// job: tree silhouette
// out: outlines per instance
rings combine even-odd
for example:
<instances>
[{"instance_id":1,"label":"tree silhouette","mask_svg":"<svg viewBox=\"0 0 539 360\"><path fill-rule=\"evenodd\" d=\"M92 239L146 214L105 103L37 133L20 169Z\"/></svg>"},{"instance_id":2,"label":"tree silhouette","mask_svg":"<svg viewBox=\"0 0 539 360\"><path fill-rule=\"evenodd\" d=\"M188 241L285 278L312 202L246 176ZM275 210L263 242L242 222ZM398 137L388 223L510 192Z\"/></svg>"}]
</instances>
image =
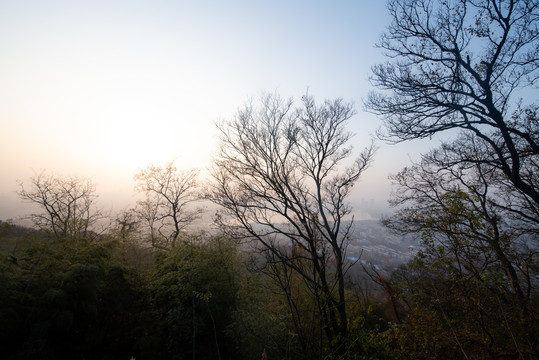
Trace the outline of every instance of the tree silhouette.
<instances>
[{"instance_id":1,"label":"tree silhouette","mask_svg":"<svg viewBox=\"0 0 539 360\"><path fill-rule=\"evenodd\" d=\"M197 189L197 182L198 170L194 169L183 171L178 170L170 161L165 166L149 165L134 176L137 190L145 195L145 199L138 202L136 210L148 229L148 235L152 245L157 248L168 249L174 247L179 236L184 229L200 216L203 211L201 208L192 209L188 206L200 198Z\"/></svg>"},{"instance_id":2,"label":"tree silhouette","mask_svg":"<svg viewBox=\"0 0 539 360\"><path fill-rule=\"evenodd\" d=\"M381 90L387 90L391 93L371 93L366 103L368 109L384 118L385 130L380 133L382 138L395 142L427 137L446 130L458 129L469 133L490 148L485 157L463 158L462 161L484 163L500 172L537 207L539 202L537 154L539 155L537 109L533 104L522 106L515 98L528 88L535 88L537 84L539 61L539 2L532 0L478 0L471 1L391 0L388 4L392 22L378 44L393 61L373 67L372 83Z\"/></svg>"},{"instance_id":3,"label":"tree silhouette","mask_svg":"<svg viewBox=\"0 0 539 360\"><path fill-rule=\"evenodd\" d=\"M25 186L24 182L19 182L20 189L17 193L21 199L40 206L41 212L30 215L30 219L40 228L52 231L57 238L68 238L77 239L86 238L92 228L99 220L104 218L103 212L95 207L97 198L95 185L88 180L75 177L63 178L43 171L29 180L29 186Z\"/></svg>"},{"instance_id":4,"label":"tree silhouette","mask_svg":"<svg viewBox=\"0 0 539 360\"><path fill-rule=\"evenodd\" d=\"M210 199L222 206L228 218L221 218L224 225L254 241L258 249L267 254L266 258L270 264L280 263L272 268L281 269L283 265L287 270L280 273L289 276L291 271L302 279L310 290L316 305L316 316L331 352L343 352L347 331L345 291L345 274L347 267L344 261L352 223L346 221L353 219L347 200L350 191L372 159L374 150L372 146L364 150L355 161L347 161L353 150L347 145L352 135L345 128L347 122L354 114L353 106L338 99L317 105L312 97L304 95L300 107L294 108L292 100L285 100L276 95L268 95L262 98L259 106L247 105L231 120L220 124L221 138L220 147L213 171L214 181ZM302 343L306 355L317 352L318 347L313 349Z\"/></svg>"}]
</instances>

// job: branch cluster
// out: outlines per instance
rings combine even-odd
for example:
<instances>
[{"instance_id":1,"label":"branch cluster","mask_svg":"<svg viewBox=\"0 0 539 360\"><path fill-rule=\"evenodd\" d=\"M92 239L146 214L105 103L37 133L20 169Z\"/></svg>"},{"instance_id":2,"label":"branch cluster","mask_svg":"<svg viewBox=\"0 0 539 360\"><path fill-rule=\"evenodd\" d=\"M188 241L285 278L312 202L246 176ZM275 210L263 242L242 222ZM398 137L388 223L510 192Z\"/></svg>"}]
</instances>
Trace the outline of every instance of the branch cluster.
<instances>
[{"instance_id":1,"label":"branch cluster","mask_svg":"<svg viewBox=\"0 0 539 360\"><path fill-rule=\"evenodd\" d=\"M227 225L233 228L243 230L247 237L256 241L258 248L265 252L269 263L284 265L289 270L298 275L308 284L319 303L327 338L331 341L338 334L346 334L346 321L344 299L345 252L352 224L350 215L351 209L347 201L350 191L372 160L374 149L372 145L364 150L354 161L347 161L353 152L348 143L352 135L345 127L347 122L355 113L353 107L339 99L317 105L312 97L305 95L302 99L300 107L294 108L292 99L285 100L275 95L267 95L261 99L259 106L247 105L230 121L219 124L221 135L220 150L213 169L214 184L210 198L223 207L232 220ZM279 273L290 274L286 271Z\"/></svg>"},{"instance_id":2,"label":"branch cluster","mask_svg":"<svg viewBox=\"0 0 539 360\"><path fill-rule=\"evenodd\" d=\"M535 0L475 0L451 1L413 0L399 1L393 0L388 3L393 22L378 44L393 61L375 66L371 82L383 92L371 93L365 105L369 110L384 117L385 129L379 133L382 138L395 142L431 136L444 130L459 129L472 134L490 149L488 163L501 171L512 184L538 205L539 201L537 178L530 174L538 173L537 158L539 151L536 111L536 105L520 106L511 101L516 92L536 87L539 74L539 3Z\"/></svg>"},{"instance_id":3,"label":"branch cluster","mask_svg":"<svg viewBox=\"0 0 539 360\"><path fill-rule=\"evenodd\" d=\"M194 169L183 171L179 170L170 162L163 166L151 164L134 176L137 191L145 195L145 199L137 202L136 213L146 226L152 246L163 249L169 249L175 246L180 235L194 220L198 219L203 212L202 208L191 208L192 203L200 199L198 188L198 170Z\"/></svg>"},{"instance_id":4,"label":"branch cluster","mask_svg":"<svg viewBox=\"0 0 539 360\"><path fill-rule=\"evenodd\" d=\"M20 190L16 193L24 200L39 205L42 211L30 215L30 218L38 228L52 231L57 238L67 238L78 239L87 238L89 232L104 215L102 211L94 206L97 199L95 184L86 179L82 179L75 177L64 178L48 174L43 171L31 178L28 186L20 182Z\"/></svg>"}]
</instances>

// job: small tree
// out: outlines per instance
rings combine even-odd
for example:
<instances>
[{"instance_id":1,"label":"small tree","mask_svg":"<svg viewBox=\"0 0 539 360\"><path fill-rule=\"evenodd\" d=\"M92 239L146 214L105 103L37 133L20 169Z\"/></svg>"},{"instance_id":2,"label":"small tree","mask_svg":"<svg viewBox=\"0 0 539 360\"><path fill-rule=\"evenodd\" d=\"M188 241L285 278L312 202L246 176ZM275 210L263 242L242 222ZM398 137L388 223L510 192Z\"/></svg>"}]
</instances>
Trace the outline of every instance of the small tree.
<instances>
[{"instance_id":1,"label":"small tree","mask_svg":"<svg viewBox=\"0 0 539 360\"><path fill-rule=\"evenodd\" d=\"M469 152L480 154L482 149L477 147L470 141L459 141L446 145L423 156L422 162L406 168L392 178L398 186L392 197L391 204L399 207L393 217L385 220L386 225L401 232L420 233L423 239L422 249L411 265L422 276L416 276L411 287L404 292L423 290L415 299L423 302L418 306L428 309L438 316L451 335L448 346L458 346L464 354L490 353L493 357L503 353L537 356L536 322L537 292L534 280L538 274L537 261L537 235L539 231L536 215L524 208L517 212L514 203L517 198L508 192L505 178L485 164L464 164L453 160ZM447 314L452 314L450 322Z\"/></svg>"},{"instance_id":2,"label":"small tree","mask_svg":"<svg viewBox=\"0 0 539 360\"><path fill-rule=\"evenodd\" d=\"M347 200L352 188L371 161L374 153L373 147L366 148L355 161L345 164L353 150L347 145L353 134L346 131L346 123L354 114L353 106L338 99L317 105L312 97L304 95L300 107L294 109L292 100L284 100L277 96L268 95L262 98L259 107L249 105L239 111L233 120L219 124L221 138L220 149L213 170L214 181L211 200L220 205L232 221L224 224L255 242L257 248L266 254L269 267L279 271L274 278L283 285L289 302L293 306L292 292L286 287L291 273L303 280L313 297L314 313L310 312L312 326L319 326L320 339L311 344L302 343L305 356L318 356L326 344L330 353L343 353L347 330L347 320L345 294L345 255L353 219ZM300 319L295 318L294 324L301 324ZM293 316L300 315L291 307ZM294 331L302 331L302 326L297 326Z\"/></svg>"},{"instance_id":3,"label":"small tree","mask_svg":"<svg viewBox=\"0 0 539 360\"><path fill-rule=\"evenodd\" d=\"M145 195L145 199L137 202L136 211L147 227L149 236L152 246L163 249L169 249L175 246L176 242L182 231L202 214L203 208L190 209L189 206L200 198L197 191L197 179L199 171L195 169L184 171L180 171L174 166L172 161L163 166L149 165L134 176L137 190Z\"/></svg>"},{"instance_id":4,"label":"small tree","mask_svg":"<svg viewBox=\"0 0 539 360\"><path fill-rule=\"evenodd\" d=\"M73 177L64 178L43 172L31 177L27 186L20 180L20 189L17 193L21 199L38 205L42 211L29 216L36 226L43 229L52 231L57 238L67 238L78 239L87 238L91 229L96 225L99 220L104 218L103 212L95 207L97 198L95 186L90 180Z\"/></svg>"}]
</instances>

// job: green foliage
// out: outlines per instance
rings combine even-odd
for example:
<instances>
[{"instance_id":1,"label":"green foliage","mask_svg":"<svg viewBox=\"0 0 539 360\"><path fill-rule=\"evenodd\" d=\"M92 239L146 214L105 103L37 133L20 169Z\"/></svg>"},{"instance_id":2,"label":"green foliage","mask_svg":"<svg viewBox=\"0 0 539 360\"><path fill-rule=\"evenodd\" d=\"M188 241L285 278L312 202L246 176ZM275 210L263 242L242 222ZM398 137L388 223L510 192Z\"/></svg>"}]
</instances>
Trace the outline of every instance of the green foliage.
<instances>
[{"instance_id":1,"label":"green foliage","mask_svg":"<svg viewBox=\"0 0 539 360\"><path fill-rule=\"evenodd\" d=\"M406 351L413 358L477 358L506 356L513 357L537 357L537 294L536 283L537 225L528 219L523 211L519 213L521 219L516 219L511 212L512 200L494 189L500 185L499 179L480 165L469 167L451 165L452 155L458 148L445 148L424 157L421 163L404 170L395 177L400 187L393 203L404 206L397 211L395 217L385 222L395 230L419 233L422 239L422 249L408 266L395 273L394 282L409 304L409 315L401 327ZM436 327L430 326L428 322L436 322Z\"/></svg>"},{"instance_id":2,"label":"green foliage","mask_svg":"<svg viewBox=\"0 0 539 360\"><path fill-rule=\"evenodd\" d=\"M440 255L434 247L418 255L415 260L395 272L392 280L398 287L400 292L407 302L412 305L404 322L398 325L397 332L399 341L392 343L394 347L400 347L408 357L416 359L468 358L495 358L500 356L533 358L533 349L528 341L528 319L523 316L521 305L512 293L506 291L508 284L501 273L485 273L480 276L474 276L456 266L452 257Z\"/></svg>"},{"instance_id":3,"label":"green foliage","mask_svg":"<svg viewBox=\"0 0 539 360\"><path fill-rule=\"evenodd\" d=\"M349 340L347 344L347 351L342 359L359 360L395 360L402 359L400 348L395 348L393 339L395 338L394 329L383 314L383 308L380 303L370 304L362 304L355 299L350 299L349 306Z\"/></svg>"},{"instance_id":4,"label":"green foliage","mask_svg":"<svg viewBox=\"0 0 539 360\"><path fill-rule=\"evenodd\" d=\"M111 263L111 252L115 245L111 242L93 243L81 240L68 240L60 241L44 238L37 243L26 245L27 239L23 237L18 239L21 250L0 254L0 315L3 320L0 324L0 334L3 340L0 346L0 352L8 359L30 358L34 359L71 358L101 359L105 356L129 358L140 347L137 343L137 334L140 314L144 312L143 288L136 281L138 276L122 265Z\"/></svg>"},{"instance_id":5,"label":"green foliage","mask_svg":"<svg viewBox=\"0 0 539 360\"><path fill-rule=\"evenodd\" d=\"M292 329L290 312L285 300L280 294L274 283L261 273L252 273L244 270L239 273L240 277L240 285L237 296L237 307L233 314L233 320L228 330L230 336L235 338L234 342L238 356L243 359L259 359L264 350L269 358L286 359L298 359L303 356L298 341L298 335Z\"/></svg>"},{"instance_id":6,"label":"green foliage","mask_svg":"<svg viewBox=\"0 0 539 360\"><path fill-rule=\"evenodd\" d=\"M194 350L197 359L210 359L230 356L233 352L232 343L228 337L227 329L232 320L232 315L236 307L236 295L238 287L236 276L238 261L235 246L221 238L194 237L182 240L171 250L157 255L153 288L156 308L159 313L161 326L166 338L166 353L168 359L178 359L191 358Z\"/></svg>"},{"instance_id":7,"label":"green foliage","mask_svg":"<svg viewBox=\"0 0 539 360\"><path fill-rule=\"evenodd\" d=\"M151 248L142 248L133 243L110 240L98 242L50 239L40 232L27 232L15 227L5 227L0 237L0 318L1 353L5 359L123 359L186 359L194 356L198 359L257 359L264 352L269 359L307 359L326 358L334 350L337 343L343 346L341 354L332 358L357 360L376 359L404 359L487 358L491 356L531 356L526 340L526 320L507 287L507 280L502 273L485 271L474 277L455 262L455 252L446 246L441 247L436 236L424 239L426 245L413 261L394 272L388 283L391 291L383 295L372 293L361 296L355 290L347 289L347 337L332 344L320 342L316 318L310 323L302 323L304 334L299 334L282 288L276 285L264 272L248 272L236 243L223 236L192 235L181 239L173 250L161 252ZM289 286L298 310L306 320L314 304L308 288L298 279L291 277ZM459 235L457 246L470 246L471 239ZM458 213L460 199L447 197ZM299 341L308 341L311 353L305 353Z\"/></svg>"}]
</instances>

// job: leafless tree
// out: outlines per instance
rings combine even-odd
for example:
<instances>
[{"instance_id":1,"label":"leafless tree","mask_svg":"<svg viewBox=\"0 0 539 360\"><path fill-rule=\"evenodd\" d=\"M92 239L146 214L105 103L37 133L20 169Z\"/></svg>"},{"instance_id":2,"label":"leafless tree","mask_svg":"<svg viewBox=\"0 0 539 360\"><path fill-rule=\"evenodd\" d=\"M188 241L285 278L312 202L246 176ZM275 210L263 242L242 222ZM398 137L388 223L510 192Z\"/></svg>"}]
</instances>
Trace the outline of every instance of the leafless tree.
<instances>
[{"instance_id":1,"label":"leafless tree","mask_svg":"<svg viewBox=\"0 0 539 360\"><path fill-rule=\"evenodd\" d=\"M27 186L23 181L19 181L20 189L17 193L23 200L39 205L42 211L30 215L30 219L40 228L52 231L57 238L81 239L89 237L89 232L104 216L102 211L95 206L97 198L95 185L91 181L74 177L60 177L43 171L30 179Z\"/></svg>"},{"instance_id":2,"label":"leafless tree","mask_svg":"<svg viewBox=\"0 0 539 360\"><path fill-rule=\"evenodd\" d=\"M352 105L337 99L317 105L312 97L304 95L300 107L295 108L292 99L286 100L276 95L262 96L259 106L250 104L239 110L235 118L218 124L221 135L219 152L213 168L214 183L210 199L221 206L229 218L221 217L228 227L239 234L243 232L264 252L275 270L285 266L289 271L280 271L288 277L291 271L306 283L318 305L317 316L328 345L337 353L342 351L347 332L345 289L345 255L352 224L351 208L347 202L350 191L373 158L374 150L372 145L364 150L355 161L351 161L352 148L347 144L353 135L346 130L346 123L355 113Z\"/></svg>"},{"instance_id":3,"label":"leafless tree","mask_svg":"<svg viewBox=\"0 0 539 360\"><path fill-rule=\"evenodd\" d=\"M392 178L397 186L390 203L398 209L393 217L383 220L389 227L400 232L420 233L423 238L422 255L415 259L433 269L438 264L442 264L446 274L457 283L471 284L474 280L504 300L505 312L510 309L515 319L505 320L504 324L511 332L521 334L517 350L536 355L536 315L535 311L537 290L534 280L538 274L537 251L539 228L537 209L527 206L516 206L517 197L506 192L517 190L507 186L505 178L489 166L479 163L469 164L454 160L471 153L478 154L485 150L483 142L475 143L468 137L452 143L447 143L423 156L422 161L406 168ZM491 334L496 334L497 323L489 325L483 324L477 325ZM489 346L506 342L503 338L491 337ZM494 318L498 316L485 306L482 310L485 315ZM473 314L467 314L467 320L473 320Z\"/></svg>"},{"instance_id":4,"label":"leafless tree","mask_svg":"<svg viewBox=\"0 0 539 360\"><path fill-rule=\"evenodd\" d=\"M139 215L135 209L122 209L116 216L113 224L112 233L119 239L123 241L130 240L140 231L141 220Z\"/></svg>"},{"instance_id":5,"label":"leafless tree","mask_svg":"<svg viewBox=\"0 0 539 360\"><path fill-rule=\"evenodd\" d=\"M537 235L539 219L539 146L538 107L532 102L524 105L524 99L536 87L539 74L539 2L534 0L389 0L388 8L393 21L378 43L391 61L373 68L372 82L381 92L371 94L365 104L368 109L382 117L385 125L379 136L391 142L430 137L441 133L458 135L422 157L421 162L406 168L393 177L397 187L390 202L399 209L395 216L385 221L387 225L401 232L420 232L423 237L423 251L410 265L421 265L429 278L444 278L448 284L462 290L462 298L480 288L473 296L482 306L478 308L471 303L454 304L456 297L444 299L453 301L452 308L465 314L462 323L473 324L488 341L480 345L481 351L494 352L493 344L506 344L506 338L492 336L502 320L509 332L516 330L523 341L507 348L522 354L522 348L537 357L536 348L533 279L536 273ZM515 321L509 326L510 318L502 318L491 309L513 311ZM505 308L500 308L494 303L486 304L493 295L504 299ZM465 346L456 338L457 344L466 356ZM473 308L476 313L466 312Z\"/></svg>"},{"instance_id":6,"label":"leafless tree","mask_svg":"<svg viewBox=\"0 0 539 360\"><path fill-rule=\"evenodd\" d=\"M197 180L199 171L195 169L185 171L177 170L172 161L163 166L151 164L134 176L136 183L136 190L145 195L145 199L137 202L136 211L147 227L148 233L152 246L162 249L169 249L175 246L182 231L194 221L199 218L203 211L202 208L191 208L192 203L200 199Z\"/></svg>"},{"instance_id":7,"label":"leafless tree","mask_svg":"<svg viewBox=\"0 0 539 360\"><path fill-rule=\"evenodd\" d=\"M539 171L537 157L539 153L537 107L533 104L524 105L514 96L522 96L526 90L536 89L539 72L539 2L534 0L389 0L388 6L392 22L378 44L392 61L373 67L372 83L383 92L371 94L366 103L367 109L382 116L385 122L385 130L381 132L382 138L395 142L427 137L446 130L457 129L470 133L490 149L484 158L474 158L472 162L486 164L502 174L537 207L539 203L538 177Z\"/></svg>"}]
</instances>

